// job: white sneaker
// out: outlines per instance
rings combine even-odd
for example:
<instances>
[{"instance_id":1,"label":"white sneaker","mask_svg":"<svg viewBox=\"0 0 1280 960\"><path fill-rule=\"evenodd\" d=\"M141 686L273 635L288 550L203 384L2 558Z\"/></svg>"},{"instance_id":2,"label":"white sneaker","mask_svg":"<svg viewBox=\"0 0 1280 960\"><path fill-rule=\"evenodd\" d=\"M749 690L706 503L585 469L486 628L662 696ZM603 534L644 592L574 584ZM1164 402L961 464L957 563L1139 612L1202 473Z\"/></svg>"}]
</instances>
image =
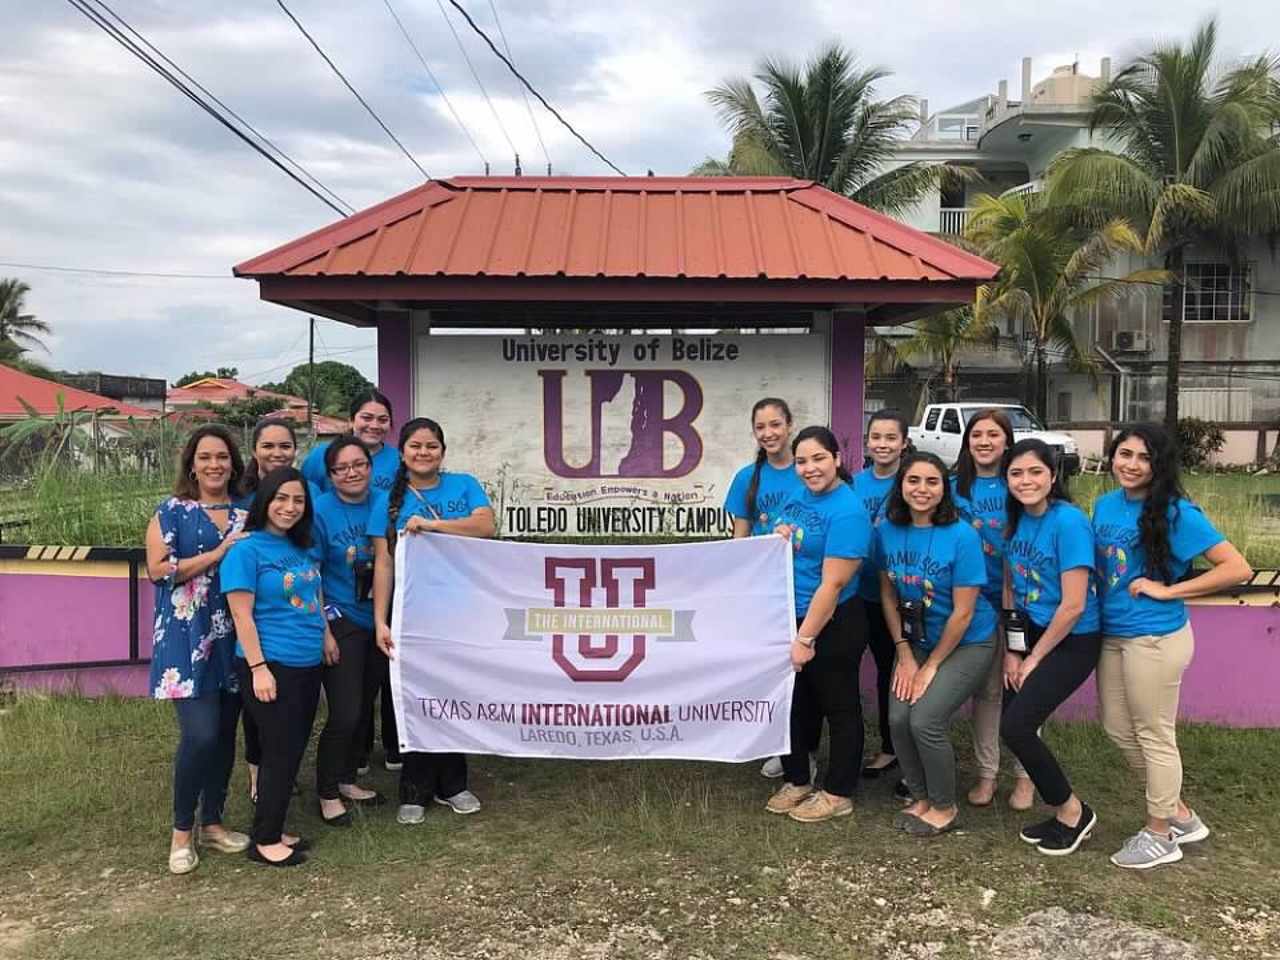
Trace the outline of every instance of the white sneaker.
<instances>
[{"instance_id":1,"label":"white sneaker","mask_svg":"<svg viewBox=\"0 0 1280 960\"><path fill-rule=\"evenodd\" d=\"M447 798L435 797L436 803L450 807L455 813L464 815L476 813L481 810L481 804L477 797L467 789Z\"/></svg>"},{"instance_id":2,"label":"white sneaker","mask_svg":"<svg viewBox=\"0 0 1280 960\"><path fill-rule=\"evenodd\" d=\"M397 814L397 822L401 824L418 824L424 822L426 810L424 806L411 804L403 804L399 806Z\"/></svg>"},{"instance_id":3,"label":"white sneaker","mask_svg":"<svg viewBox=\"0 0 1280 960\"><path fill-rule=\"evenodd\" d=\"M760 775L769 779L780 779L784 774L782 757L772 757L761 766ZM810 754L810 784L816 781L818 767L816 754Z\"/></svg>"},{"instance_id":4,"label":"white sneaker","mask_svg":"<svg viewBox=\"0 0 1280 960\"><path fill-rule=\"evenodd\" d=\"M390 772L397 772L403 769L403 761L397 761L385 760L384 765L385 769Z\"/></svg>"}]
</instances>

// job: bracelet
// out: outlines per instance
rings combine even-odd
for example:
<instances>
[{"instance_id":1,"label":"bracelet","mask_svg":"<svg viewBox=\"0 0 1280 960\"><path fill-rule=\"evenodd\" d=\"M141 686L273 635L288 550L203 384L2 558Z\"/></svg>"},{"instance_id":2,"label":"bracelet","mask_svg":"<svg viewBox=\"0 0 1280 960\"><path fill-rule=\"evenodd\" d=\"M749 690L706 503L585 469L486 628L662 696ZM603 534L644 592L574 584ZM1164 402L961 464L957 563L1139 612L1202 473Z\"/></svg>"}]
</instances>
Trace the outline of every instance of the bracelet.
<instances>
[{"instance_id":1,"label":"bracelet","mask_svg":"<svg viewBox=\"0 0 1280 960\"><path fill-rule=\"evenodd\" d=\"M901 645L910 645L910 642L904 639L899 640L895 641L895 647Z\"/></svg>"},{"instance_id":2,"label":"bracelet","mask_svg":"<svg viewBox=\"0 0 1280 960\"><path fill-rule=\"evenodd\" d=\"M807 648L813 649L815 642L815 638L811 637L807 637L797 636L794 641Z\"/></svg>"},{"instance_id":3,"label":"bracelet","mask_svg":"<svg viewBox=\"0 0 1280 960\"><path fill-rule=\"evenodd\" d=\"M248 665L251 671L261 667L268 665L265 660L264 660L257 663Z\"/></svg>"}]
</instances>

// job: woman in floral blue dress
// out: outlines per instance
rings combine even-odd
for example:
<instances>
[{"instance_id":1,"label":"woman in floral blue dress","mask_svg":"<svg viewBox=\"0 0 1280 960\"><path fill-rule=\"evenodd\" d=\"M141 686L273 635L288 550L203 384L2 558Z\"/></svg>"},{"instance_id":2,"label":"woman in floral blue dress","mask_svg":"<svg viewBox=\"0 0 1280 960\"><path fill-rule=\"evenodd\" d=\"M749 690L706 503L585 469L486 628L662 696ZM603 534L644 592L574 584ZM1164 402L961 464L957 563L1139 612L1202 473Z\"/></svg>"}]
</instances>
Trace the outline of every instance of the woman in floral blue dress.
<instances>
[{"instance_id":1,"label":"woman in floral blue dress","mask_svg":"<svg viewBox=\"0 0 1280 960\"><path fill-rule=\"evenodd\" d=\"M150 682L153 698L174 701L181 733L174 769L174 818L168 869L175 874L187 874L198 866L197 844L227 853L244 852L249 837L226 829L222 822L228 782L234 763L236 729L240 705L233 668L234 626L219 586L218 565L233 542L243 538L245 512L232 506L245 467L230 433L220 425L205 425L192 432L183 452L174 495L159 505L146 533L147 569L155 588L155 618ZM197 806L201 815L201 832L194 833Z\"/></svg>"}]
</instances>

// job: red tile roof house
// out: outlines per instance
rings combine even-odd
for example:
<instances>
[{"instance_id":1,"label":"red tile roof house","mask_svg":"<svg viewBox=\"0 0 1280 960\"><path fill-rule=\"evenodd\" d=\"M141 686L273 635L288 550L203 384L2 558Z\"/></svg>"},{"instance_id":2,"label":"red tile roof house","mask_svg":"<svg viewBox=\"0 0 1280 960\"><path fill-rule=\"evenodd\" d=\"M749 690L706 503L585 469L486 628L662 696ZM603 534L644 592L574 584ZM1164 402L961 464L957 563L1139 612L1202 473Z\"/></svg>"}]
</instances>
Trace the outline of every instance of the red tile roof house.
<instances>
[{"instance_id":1,"label":"red tile roof house","mask_svg":"<svg viewBox=\"0 0 1280 960\"><path fill-rule=\"evenodd\" d=\"M170 388L167 395L167 405L172 414L199 418L208 404L217 405L231 401L253 398L280 398L280 411L267 417L289 419L297 426L305 427L308 418L307 401L303 398L267 390L227 378L205 378L180 387ZM311 417L316 437L332 437L346 432L349 427L347 420L316 413Z\"/></svg>"}]
</instances>

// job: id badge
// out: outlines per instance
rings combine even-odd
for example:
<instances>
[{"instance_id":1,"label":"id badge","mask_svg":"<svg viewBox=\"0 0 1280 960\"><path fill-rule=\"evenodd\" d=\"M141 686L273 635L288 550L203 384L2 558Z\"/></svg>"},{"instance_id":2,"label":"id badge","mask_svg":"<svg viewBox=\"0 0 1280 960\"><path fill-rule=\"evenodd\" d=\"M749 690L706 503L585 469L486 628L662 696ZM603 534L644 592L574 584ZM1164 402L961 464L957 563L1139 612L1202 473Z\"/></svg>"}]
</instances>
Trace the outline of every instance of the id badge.
<instances>
[{"instance_id":1,"label":"id badge","mask_svg":"<svg viewBox=\"0 0 1280 960\"><path fill-rule=\"evenodd\" d=\"M357 602L366 602L372 599L372 591L374 575L374 562L367 560L363 560L356 563L353 570L355 586L355 598Z\"/></svg>"},{"instance_id":2,"label":"id badge","mask_svg":"<svg viewBox=\"0 0 1280 960\"><path fill-rule=\"evenodd\" d=\"M324 608L323 608L326 620L332 622L340 618L341 614L337 607L332 604L325 604Z\"/></svg>"},{"instance_id":3,"label":"id badge","mask_svg":"<svg viewBox=\"0 0 1280 960\"><path fill-rule=\"evenodd\" d=\"M1020 610L1005 610L1003 616L1006 645L1007 650L1018 653L1027 653L1028 649L1026 632L1027 618Z\"/></svg>"},{"instance_id":4,"label":"id badge","mask_svg":"<svg viewBox=\"0 0 1280 960\"><path fill-rule=\"evenodd\" d=\"M923 610L919 602L908 600L899 603L898 610L901 625L902 639L914 644L925 644L925 631Z\"/></svg>"}]
</instances>

